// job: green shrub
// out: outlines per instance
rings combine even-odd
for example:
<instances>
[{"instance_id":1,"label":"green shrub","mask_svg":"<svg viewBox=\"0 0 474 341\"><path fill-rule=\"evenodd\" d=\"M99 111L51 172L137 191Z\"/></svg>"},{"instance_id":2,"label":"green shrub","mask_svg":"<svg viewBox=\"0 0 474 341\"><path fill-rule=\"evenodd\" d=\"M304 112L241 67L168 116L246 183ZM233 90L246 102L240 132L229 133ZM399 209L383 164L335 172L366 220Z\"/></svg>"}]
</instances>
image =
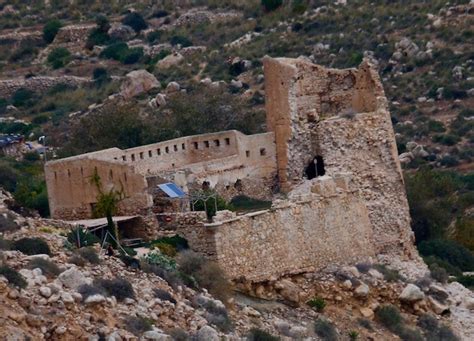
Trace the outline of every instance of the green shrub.
<instances>
[{"instance_id":1,"label":"green shrub","mask_svg":"<svg viewBox=\"0 0 474 341\"><path fill-rule=\"evenodd\" d=\"M184 36L178 35L174 35L169 39L170 44L174 46L179 44L180 45L183 47L187 47L192 45L192 41L188 38Z\"/></svg>"},{"instance_id":2,"label":"green shrub","mask_svg":"<svg viewBox=\"0 0 474 341\"><path fill-rule=\"evenodd\" d=\"M101 287L106 291L109 296L115 296L118 301L122 301L126 298L134 298L135 294L132 286L129 281L123 278L116 278L111 280L105 279L98 279L94 280L94 285Z\"/></svg>"},{"instance_id":3,"label":"green shrub","mask_svg":"<svg viewBox=\"0 0 474 341\"><path fill-rule=\"evenodd\" d=\"M32 258L27 265L27 268L31 269L40 268L42 271L43 275L47 276L49 278L53 278L57 276L62 272L60 268L53 262L52 261L41 258Z\"/></svg>"},{"instance_id":4,"label":"green shrub","mask_svg":"<svg viewBox=\"0 0 474 341\"><path fill-rule=\"evenodd\" d=\"M350 340L357 340L359 337L359 333L357 331L353 330L349 332L348 335Z\"/></svg>"},{"instance_id":5,"label":"green shrub","mask_svg":"<svg viewBox=\"0 0 474 341\"><path fill-rule=\"evenodd\" d=\"M446 283L449 279L449 275L447 271L436 263L431 263L430 265L429 263L430 274L433 279L442 283Z\"/></svg>"},{"instance_id":6,"label":"green shrub","mask_svg":"<svg viewBox=\"0 0 474 341\"><path fill-rule=\"evenodd\" d=\"M0 267L0 276L4 276L8 281L10 284L19 288L26 288L27 284L27 282L25 278L18 272L14 269L8 266L4 265Z\"/></svg>"},{"instance_id":7,"label":"green shrub","mask_svg":"<svg viewBox=\"0 0 474 341\"><path fill-rule=\"evenodd\" d=\"M188 333L184 330L180 328L173 328L173 329L168 332L168 333L174 341L190 341L191 339Z\"/></svg>"},{"instance_id":8,"label":"green shrub","mask_svg":"<svg viewBox=\"0 0 474 341\"><path fill-rule=\"evenodd\" d=\"M106 290L101 286L96 284L84 284L80 286L79 286L77 290L77 292L81 294L82 296L83 301L85 301L89 296L98 295L106 296L107 294Z\"/></svg>"},{"instance_id":9,"label":"green shrub","mask_svg":"<svg viewBox=\"0 0 474 341\"><path fill-rule=\"evenodd\" d=\"M52 42L62 26L62 23L58 20L52 20L48 22L47 22L43 28L43 40L48 44Z\"/></svg>"},{"instance_id":10,"label":"green shrub","mask_svg":"<svg viewBox=\"0 0 474 341\"><path fill-rule=\"evenodd\" d=\"M281 339L261 329L255 328L251 328L247 336L247 340L250 341L277 341Z\"/></svg>"},{"instance_id":11,"label":"green shrub","mask_svg":"<svg viewBox=\"0 0 474 341\"><path fill-rule=\"evenodd\" d=\"M159 288L155 288L153 289L154 295L155 297L160 299L161 300L170 302L176 304L177 302L169 292L165 290Z\"/></svg>"},{"instance_id":12,"label":"green shrub","mask_svg":"<svg viewBox=\"0 0 474 341\"><path fill-rule=\"evenodd\" d=\"M10 250L11 248L11 246L12 242L8 240L6 240L1 237L0 238L0 250Z\"/></svg>"},{"instance_id":13,"label":"green shrub","mask_svg":"<svg viewBox=\"0 0 474 341\"><path fill-rule=\"evenodd\" d=\"M319 312L322 312L326 306L326 302L323 298L319 297L315 297L307 302L308 305L314 309Z\"/></svg>"},{"instance_id":14,"label":"green shrub","mask_svg":"<svg viewBox=\"0 0 474 341\"><path fill-rule=\"evenodd\" d=\"M128 46L126 43L122 42L117 42L107 46L100 54L100 58L101 57L108 59L113 59L119 61L122 57L128 50Z\"/></svg>"},{"instance_id":15,"label":"green shrub","mask_svg":"<svg viewBox=\"0 0 474 341\"><path fill-rule=\"evenodd\" d=\"M24 88L20 88L14 92L11 99L12 103L15 107L32 106L35 100L36 96L35 92L32 91Z\"/></svg>"},{"instance_id":16,"label":"green shrub","mask_svg":"<svg viewBox=\"0 0 474 341\"><path fill-rule=\"evenodd\" d=\"M23 207L35 210L43 217L49 216L49 207L46 184L44 179L40 177L34 176L23 176L17 184L14 194L14 198L17 203Z\"/></svg>"},{"instance_id":17,"label":"green shrub","mask_svg":"<svg viewBox=\"0 0 474 341\"><path fill-rule=\"evenodd\" d=\"M186 275L194 279L200 287L204 287L214 296L225 302L230 295L230 285L222 269L216 264L191 251L184 251L179 254L178 260L179 270Z\"/></svg>"},{"instance_id":18,"label":"green shrub","mask_svg":"<svg viewBox=\"0 0 474 341\"><path fill-rule=\"evenodd\" d=\"M150 243L152 244L159 243L168 244L172 246L177 250L179 251L184 250L189 248L188 243L186 239L178 235L175 235L171 237L162 237Z\"/></svg>"},{"instance_id":19,"label":"green shrub","mask_svg":"<svg viewBox=\"0 0 474 341\"><path fill-rule=\"evenodd\" d=\"M357 322L358 322L359 325L370 331L374 330L373 329L372 322L370 320L363 318L359 318Z\"/></svg>"},{"instance_id":20,"label":"green shrub","mask_svg":"<svg viewBox=\"0 0 474 341\"><path fill-rule=\"evenodd\" d=\"M398 308L394 306L389 304L390 305L383 305L377 308L375 312L375 316L379 322L392 332L395 332L403 322L402 317Z\"/></svg>"},{"instance_id":21,"label":"green shrub","mask_svg":"<svg viewBox=\"0 0 474 341\"><path fill-rule=\"evenodd\" d=\"M315 327L315 332L322 340L327 341L337 341L339 338L336 329L332 323L327 320L323 319L319 319L315 322L314 329Z\"/></svg>"},{"instance_id":22,"label":"green shrub","mask_svg":"<svg viewBox=\"0 0 474 341\"><path fill-rule=\"evenodd\" d=\"M17 250L27 255L45 254L50 255L51 253L49 246L45 240L38 238L21 238L21 239L14 241L12 247L13 250Z\"/></svg>"},{"instance_id":23,"label":"green shrub","mask_svg":"<svg viewBox=\"0 0 474 341\"><path fill-rule=\"evenodd\" d=\"M92 30L89 35L86 44L86 48L91 49L96 45L103 45L107 44L110 40L108 33L110 26L108 19L104 15L99 15L96 20L97 27Z\"/></svg>"},{"instance_id":24,"label":"green shrub","mask_svg":"<svg viewBox=\"0 0 474 341\"><path fill-rule=\"evenodd\" d=\"M149 252L145 257L145 261L149 264L153 265L157 265L168 271L175 270L176 268L176 261L163 254L156 252Z\"/></svg>"},{"instance_id":25,"label":"green shrub","mask_svg":"<svg viewBox=\"0 0 474 341\"><path fill-rule=\"evenodd\" d=\"M208 322L213 325L223 332L229 332L232 328L232 322L225 307L220 306L216 305L213 301L207 301L203 307L206 309L206 313L205 317Z\"/></svg>"},{"instance_id":26,"label":"green shrub","mask_svg":"<svg viewBox=\"0 0 474 341\"><path fill-rule=\"evenodd\" d=\"M106 69L102 67L98 67L93 70L93 79L96 83L100 85L106 82L110 79L108 75L107 69Z\"/></svg>"},{"instance_id":27,"label":"green shrub","mask_svg":"<svg viewBox=\"0 0 474 341\"><path fill-rule=\"evenodd\" d=\"M157 242L159 243L153 243L152 246L159 249L161 253L169 257L175 257L177 253L177 252L176 248L169 244L161 242Z\"/></svg>"},{"instance_id":28,"label":"green shrub","mask_svg":"<svg viewBox=\"0 0 474 341\"><path fill-rule=\"evenodd\" d=\"M69 63L71 56L70 51L63 47L57 47L50 52L47 58L48 64L54 69L62 68L63 67L67 64Z\"/></svg>"},{"instance_id":29,"label":"green shrub","mask_svg":"<svg viewBox=\"0 0 474 341\"><path fill-rule=\"evenodd\" d=\"M395 282L401 280L403 280L403 278L399 273L397 270L387 268L385 265L381 264L377 264L373 266L375 267L374 268L383 274L385 280L391 282Z\"/></svg>"},{"instance_id":30,"label":"green shrub","mask_svg":"<svg viewBox=\"0 0 474 341\"><path fill-rule=\"evenodd\" d=\"M474 271L474 255L466 248L458 243L454 241L448 240L437 239L421 242L418 247L419 252L424 256L435 256L440 259L450 263L452 265L459 268L463 271Z\"/></svg>"},{"instance_id":31,"label":"green shrub","mask_svg":"<svg viewBox=\"0 0 474 341\"><path fill-rule=\"evenodd\" d=\"M86 260L80 256L76 254L74 254L69 258L67 262L71 264L74 264L80 267L84 267L86 264Z\"/></svg>"},{"instance_id":32,"label":"green shrub","mask_svg":"<svg viewBox=\"0 0 474 341\"><path fill-rule=\"evenodd\" d=\"M473 290L474 286L474 276L470 275L462 275L456 278L457 281L466 287L472 290Z\"/></svg>"},{"instance_id":33,"label":"green shrub","mask_svg":"<svg viewBox=\"0 0 474 341\"><path fill-rule=\"evenodd\" d=\"M100 263L100 259L98 254L94 248L92 247L84 247L75 251L75 253L90 263L95 265Z\"/></svg>"},{"instance_id":34,"label":"green shrub","mask_svg":"<svg viewBox=\"0 0 474 341\"><path fill-rule=\"evenodd\" d=\"M400 339L404 341L424 341L423 335L421 333L418 329L412 328L408 328L404 326L400 326L397 332L396 332Z\"/></svg>"},{"instance_id":35,"label":"green shrub","mask_svg":"<svg viewBox=\"0 0 474 341\"><path fill-rule=\"evenodd\" d=\"M18 171L9 164L5 162L0 161L0 186L4 188L6 190L12 193L15 189L18 177L19 177Z\"/></svg>"},{"instance_id":36,"label":"green shrub","mask_svg":"<svg viewBox=\"0 0 474 341\"><path fill-rule=\"evenodd\" d=\"M265 10L269 12L272 11L276 10L278 8L283 4L283 0L261 0L261 3Z\"/></svg>"},{"instance_id":37,"label":"green shrub","mask_svg":"<svg viewBox=\"0 0 474 341\"><path fill-rule=\"evenodd\" d=\"M67 241L72 244L76 247L78 248L90 246L100 242L99 238L95 236L95 235L80 227L77 227L69 232L67 235Z\"/></svg>"},{"instance_id":38,"label":"green shrub","mask_svg":"<svg viewBox=\"0 0 474 341\"><path fill-rule=\"evenodd\" d=\"M272 202L270 201L261 200L249 197L245 195L240 195L233 197L230 202L234 210L238 211L247 210L260 210L269 209L271 206Z\"/></svg>"},{"instance_id":39,"label":"green shrub","mask_svg":"<svg viewBox=\"0 0 474 341\"><path fill-rule=\"evenodd\" d=\"M440 143L444 145L451 146L452 146L459 142L460 140L461 139L457 136L450 134L438 134L434 136L433 137L433 142Z\"/></svg>"},{"instance_id":40,"label":"green shrub","mask_svg":"<svg viewBox=\"0 0 474 341\"><path fill-rule=\"evenodd\" d=\"M131 12L133 13L129 13L123 18L122 23L131 27L138 33L142 30L146 29L148 26L146 22L142 16L139 13L135 12Z\"/></svg>"},{"instance_id":41,"label":"green shrub","mask_svg":"<svg viewBox=\"0 0 474 341\"><path fill-rule=\"evenodd\" d=\"M142 58L144 54L143 52L143 48L139 47L135 48L128 49L121 57L120 60L123 64L133 64L138 62Z\"/></svg>"},{"instance_id":42,"label":"green shrub","mask_svg":"<svg viewBox=\"0 0 474 341\"><path fill-rule=\"evenodd\" d=\"M123 322L126 330L137 336L141 336L143 333L152 329L152 321L149 319L141 317L131 316L127 316L127 317L123 319Z\"/></svg>"}]
</instances>

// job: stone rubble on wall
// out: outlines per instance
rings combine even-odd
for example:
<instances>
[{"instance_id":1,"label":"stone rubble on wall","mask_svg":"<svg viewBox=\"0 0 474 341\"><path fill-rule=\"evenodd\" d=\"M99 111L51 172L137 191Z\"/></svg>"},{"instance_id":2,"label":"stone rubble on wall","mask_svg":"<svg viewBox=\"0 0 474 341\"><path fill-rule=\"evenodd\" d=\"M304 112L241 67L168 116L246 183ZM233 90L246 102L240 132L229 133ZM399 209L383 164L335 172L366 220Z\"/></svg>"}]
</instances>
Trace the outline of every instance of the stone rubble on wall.
<instances>
[{"instance_id":1,"label":"stone rubble on wall","mask_svg":"<svg viewBox=\"0 0 474 341\"><path fill-rule=\"evenodd\" d=\"M82 86L93 81L90 78L73 76L68 76L64 75L59 77L41 76L32 77L28 78L18 78L14 79L0 80L0 97L8 98L14 94L18 90L22 88L30 90L36 92L40 93L45 91L54 86L59 84L63 84L69 86Z\"/></svg>"}]
</instances>

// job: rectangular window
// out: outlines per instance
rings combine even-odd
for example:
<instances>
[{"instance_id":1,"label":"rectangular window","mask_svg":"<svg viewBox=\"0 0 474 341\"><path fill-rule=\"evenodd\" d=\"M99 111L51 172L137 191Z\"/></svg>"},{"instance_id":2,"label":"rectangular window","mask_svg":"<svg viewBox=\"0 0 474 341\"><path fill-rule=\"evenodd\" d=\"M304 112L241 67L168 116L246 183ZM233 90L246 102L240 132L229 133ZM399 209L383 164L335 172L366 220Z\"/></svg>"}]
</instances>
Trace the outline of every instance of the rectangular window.
<instances>
[{"instance_id":1,"label":"rectangular window","mask_svg":"<svg viewBox=\"0 0 474 341\"><path fill-rule=\"evenodd\" d=\"M169 148L167 145L165 148L165 152L168 153L169 153Z\"/></svg>"},{"instance_id":2,"label":"rectangular window","mask_svg":"<svg viewBox=\"0 0 474 341\"><path fill-rule=\"evenodd\" d=\"M123 161L126 161L126 156L124 156L126 155L122 156Z\"/></svg>"},{"instance_id":3,"label":"rectangular window","mask_svg":"<svg viewBox=\"0 0 474 341\"><path fill-rule=\"evenodd\" d=\"M230 138L225 138L225 143L226 145L230 145Z\"/></svg>"},{"instance_id":4,"label":"rectangular window","mask_svg":"<svg viewBox=\"0 0 474 341\"><path fill-rule=\"evenodd\" d=\"M149 157L152 157L152 151L151 150L149 151L148 152Z\"/></svg>"},{"instance_id":5,"label":"rectangular window","mask_svg":"<svg viewBox=\"0 0 474 341\"><path fill-rule=\"evenodd\" d=\"M183 151L184 149L185 151L185 143L182 143L182 147L181 145Z\"/></svg>"},{"instance_id":6,"label":"rectangular window","mask_svg":"<svg viewBox=\"0 0 474 341\"><path fill-rule=\"evenodd\" d=\"M157 150L157 155L161 155L161 150L159 147Z\"/></svg>"},{"instance_id":7,"label":"rectangular window","mask_svg":"<svg viewBox=\"0 0 474 341\"><path fill-rule=\"evenodd\" d=\"M141 152L139 153L140 159L143 159L144 155L143 157L143 152Z\"/></svg>"},{"instance_id":8,"label":"rectangular window","mask_svg":"<svg viewBox=\"0 0 474 341\"><path fill-rule=\"evenodd\" d=\"M214 143L216 147L219 147L220 146L220 142L217 138L215 141L214 139Z\"/></svg>"},{"instance_id":9,"label":"rectangular window","mask_svg":"<svg viewBox=\"0 0 474 341\"><path fill-rule=\"evenodd\" d=\"M177 145L174 145L174 151L178 151L178 149Z\"/></svg>"},{"instance_id":10,"label":"rectangular window","mask_svg":"<svg viewBox=\"0 0 474 341\"><path fill-rule=\"evenodd\" d=\"M135 154L131 154L131 157L132 161L135 161Z\"/></svg>"},{"instance_id":11,"label":"rectangular window","mask_svg":"<svg viewBox=\"0 0 474 341\"><path fill-rule=\"evenodd\" d=\"M262 156L266 155L266 149L264 148L260 148L260 155Z\"/></svg>"},{"instance_id":12,"label":"rectangular window","mask_svg":"<svg viewBox=\"0 0 474 341\"><path fill-rule=\"evenodd\" d=\"M247 150L246 153L246 157L250 157L250 151Z\"/></svg>"},{"instance_id":13,"label":"rectangular window","mask_svg":"<svg viewBox=\"0 0 474 341\"><path fill-rule=\"evenodd\" d=\"M194 142L193 145L194 143L194 148L197 149L198 149L198 142Z\"/></svg>"},{"instance_id":14,"label":"rectangular window","mask_svg":"<svg viewBox=\"0 0 474 341\"><path fill-rule=\"evenodd\" d=\"M209 141L204 141L205 147L208 148L209 148Z\"/></svg>"}]
</instances>

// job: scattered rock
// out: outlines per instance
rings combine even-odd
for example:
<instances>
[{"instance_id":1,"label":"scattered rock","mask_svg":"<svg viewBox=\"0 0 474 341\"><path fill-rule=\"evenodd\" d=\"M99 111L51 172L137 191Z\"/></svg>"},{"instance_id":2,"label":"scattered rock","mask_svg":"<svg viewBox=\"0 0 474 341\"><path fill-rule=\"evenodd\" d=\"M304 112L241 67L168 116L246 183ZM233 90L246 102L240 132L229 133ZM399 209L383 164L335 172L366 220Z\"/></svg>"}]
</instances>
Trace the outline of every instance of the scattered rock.
<instances>
[{"instance_id":1,"label":"scattered rock","mask_svg":"<svg viewBox=\"0 0 474 341\"><path fill-rule=\"evenodd\" d=\"M449 312L449 306L443 304L432 297L430 296L428 296L428 301L431 307L436 314L441 315L446 313Z\"/></svg>"},{"instance_id":2,"label":"scattered rock","mask_svg":"<svg viewBox=\"0 0 474 341\"><path fill-rule=\"evenodd\" d=\"M166 341L172 341L173 339L172 337L163 333L161 333L157 331L147 331L143 334L143 338L147 340Z\"/></svg>"},{"instance_id":3,"label":"scattered rock","mask_svg":"<svg viewBox=\"0 0 474 341\"><path fill-rule=\"evenodd\" d=\"M107 33L108 33L113 40L116 40L127 41L133 38L136 34L132 27L118 23L113 23Z\"/></svg>"},{"instance_id":4,"label":"scattered rock","mask_svg":"<svg viewBox=\"0 0 474 341\"><path fill-rule=\"evenodd\" d=\"M39 291L41 296L46 297L44 298L49 298L52 294L52 290L48 287L45 286L41 287L40 287Z\"/></svg>"},{"instance_id":5,"label":"scattered rock","mask_svg":"<svg viewBox=\"0 0 474 341\"><path fill-rule=\"evenodd\" d=\"M419 301L425 298L425 295L421 289L417 286L413 284L409 283L404 289L398 298L402 301L406 302L410 302L410 303Z\"/></svg>"},{"instance_id":6,"label":"scattered rock","mask_svg":"<svg viewBox=\"0 0 474 341\"><path fill-rule=\"evenodd\" d=\"M97 294L87 297L86 300L83 302L88 305L92 305L100 303L105 302L106 298L103 295Z\"/></svg>"},{"instance_id":7,"label":"scattered rock","mask_svg":"<svg viewBox=\"0 0 474 341\"><path fill-rule=\"evenodd\" d=\"M166 88L166 92L169 93L174 93L179 91L180 89L180 85L176 82L173 81L173 82L168 83L167 87Z\"/></svg>"},{"instance_id":8,"label":"scattered rock","mask_svg":"<svg viewBox=\"0 0 474 341\"><path fill-rule=\"evenodd\" d=\"M72 289L76 289L80 286L85 284L89 284L92 282L90 279L86 278L82 272L75 268L71 268L61 273L58 277L58 279L64 286Z\"/></svg>"},{"instance_id":9,"label":"scattered rock","mask_svg":"<svg viewBox=\"0 0 474 341\"><path fill-rule=\"evenodd\" d=\"M147 92L151 90L151 89L160 88L161 86L157 79L152 74L145 70L136 70L127 74L123 83L122 84L120 93L124 98L129 99L136 96Z\"/></svg>"},{"instance_id":10,"label":"scattered rock","mask_svg":"<svg viewBox=\"0 0 474 341\"><path fill-rule=\"evenodd\" d=\"M359 286L358 285L354 291L354 294L358 297L364 298L367 297L370 291L370 289L368 285L364 283L361 282Z\"/></svg>"},{"instance_id":11,"label":"scattered rock","mask_svg":"<svg viewBox=\"0 0 474 341\"><path fill-rule=\"evenodd\" d=\"M197 341L219 341L220 339L218 334L216 330L211 327L207 325L206 325L199 330L197 334Z\"/></svg>"},{"instance_id":12,"label":"scattered rock","mask_svg":"<svg viewBox=\"0 0 474 341\"><path fill-rule=\"evenodd\" d=\"M363 307L359 309L360 312L364 318L372 319L374 316L374 311L372 309L365 307Z\"/></svg>"},{"instance_id":13,"label":"scattered rock","mask_svg":"<svg viewBox=\"0 0 474 341\"><path fill-rule=\"evenodd\" d=\"M167 69L180 63L184 60L184 58L180 53L176 52L174 52L161 60L157 63L157 67L163 69Z\"/></svg>"}]
</instances>

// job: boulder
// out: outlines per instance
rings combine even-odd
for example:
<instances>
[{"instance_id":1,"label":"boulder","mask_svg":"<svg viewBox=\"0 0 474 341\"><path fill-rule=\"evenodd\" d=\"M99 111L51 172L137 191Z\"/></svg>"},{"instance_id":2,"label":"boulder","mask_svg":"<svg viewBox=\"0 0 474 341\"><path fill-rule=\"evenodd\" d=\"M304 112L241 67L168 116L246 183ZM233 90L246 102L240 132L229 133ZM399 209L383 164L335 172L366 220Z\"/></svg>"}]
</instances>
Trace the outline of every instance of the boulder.
<instances>
[{"instance_id":1,"label":"boulder","mask_svg":"<svg viewBox=\"0 0 474 341\"><path fill-rule=\"evenodd\" d=\"M136 33L135 32L132 27L118 23L114 23L108 31L108 34L112 39L117 40L127 41L134 37Z\"/></svg>"},{"instance_id":2,"label":"boulder","mask_svg":"<svg viewBox=\"0 0 474 341\"><path fill-rule=\"evenodd\" d=\"M161 60L157 63L157 67L163 69L167 69L180 63L184 60L184 58L180 53L176 52L174 52Z\"/></svg>"},{"instance_id":3,"label":"boulder","mask_svg":"<svg viewBox=\"0 0 474 341\"><path fill-rule=\"evenodd\" d=\"M446 313L449 312L449 306L446 305L438 301L432 297L430 296L428 296L428 301L432 309L436 314L441 315Z\"/></svg>"},{"instance_id":4,"label":"boulder","mask_svg":"<svg viewBox=\"0 0 474 341\"><path fill-rule=\"evenodd\" d=\"M404 289L400 295L399 298L401 301L408 302L410 303L419 301L425 298L425 294L423 292L419 287L415 285L410 283Z\"/></svg>"},{"instance_id":5,"label":"boulder","mask_svg":"<svg viewBox=\"0 0 474 341\"><path fill-rule=\"evenodd\" d=\"M372 277L376 279L384 279L384 275L377 270L372 268L368 270L368 274Z\"/></svg>"},{"instance_id":6,"label":"boulder","mask_svg":"<svg viewBox=\"0 0 474 341\"><path fill-rule=\"evenodd\" d=\"M354 291L354 293L357 297L361 297L363 298L367 297L370 291L370 289L368 285L364 283L361 282L359 286L358 285Z\"/></svg>"},{"instance_id":7,"label":"boulder","mask_svg":"<svg viewBox=\"0 0 474 341\"><path fill-rule=\"evenodd\" d=\"M48 298L52 295L52 291L49 287L43 286L39 288L40 295L46 298Z\"/></svg>"},{"instance_id":8,"label":"boulder","mask_svg":"<svg viewBox=\"0 0 474 341\"><path fill-rule=\"evenodd\" d=\"M275 284L275 288L279 291L280 295L285 299L291 302L295 302L295 303L299 301L299 295L300 291L301 291L299 287L291 281L286 279L282 279Z\"/></svg>"},{"instance_id":9,"label":"boulder","mask_svg":"<svg viewBox=\"0 0 474 341\"><path fill-rule=\"evenodd\" d=\"M166 105L166 95L160 93L158 94L157 94L155 98L156 102L157 107L158 106L162 106Z\"/></svg>"},{"instance_id":10,"label":"boulder","mask_svg":"<svg viewBox=\"0 0 474 341\"><path fill-rule=\"evenodd\" d=\"M84 276L84 275L81 271L76 268L71 268L63 272L58 276L58 280L66 287L73 289L77 289L80 286L86 284L90 284L92 281Z\"/></svg>"},{"instance_id":11,"label":"boulder","mask_svg":"<svg viewBox=\"0 0 474 341\"><path fill-rule=\"evenodd\" d=\"M204 326L198 331L197 336L197 341L219 341L220 339L218 334L216 330L211 327L207 325L205 326Z\"/></svg>"},{"instance_id":12,"label":"boulder","mask_svg":"<svg viewBox=\"0 0 474 341\"><path fill-rule=\"evenodd\" d=\"M359 309L359 310L361 314L364 318L372 319L374 316L374 311L372 309L365 307L363 307Z\"/></svg>"},{"instance_id":13,"label":"boulder","mask_svg":"<svg viewBox=\"0 0 474 341\"><path fill-rule=\"evenodd\" d=\"M173 82L168 83L167 88L166 86L166 91L168 94L171 93L178 92L180 89L180 85L176 82L173 81Z\"/></svg>"},{"instance_id":14,"label":"boulder","mask_svg":"<svg viewBox=\"0 0 474 341\"><path fill-rule=\"evenodd\" d=\"M136 70L127 74L124 81L121 86L121 91L120 93L124 98L129 99L136 96L147 92L151 90L151 89L160 88L160 84L154 75L145 70Z\"/></svg>"},{"instance_id":15,"label":"boulder","mask_svg":"<svg viewBox=\"0 0 474 341\"><path fill-rule=\"evenodd\" d=\"M106 301L106 299L103 295L97 294L87 297L86 300L83 302L87 305L92 305L102 303Z\"/></svg>"},{"instance_id":16,"label":"boulder","mask_svg":"<svg viewBox=\"0 0 474 341\"><path fill-rule=\"evenodd\" d=\"M163 333L153 330L152 331L148 331L143 334L143 338L146 340L167 341L172 341L173 339L172 337Z\"/></svg>"}]
</instances>

